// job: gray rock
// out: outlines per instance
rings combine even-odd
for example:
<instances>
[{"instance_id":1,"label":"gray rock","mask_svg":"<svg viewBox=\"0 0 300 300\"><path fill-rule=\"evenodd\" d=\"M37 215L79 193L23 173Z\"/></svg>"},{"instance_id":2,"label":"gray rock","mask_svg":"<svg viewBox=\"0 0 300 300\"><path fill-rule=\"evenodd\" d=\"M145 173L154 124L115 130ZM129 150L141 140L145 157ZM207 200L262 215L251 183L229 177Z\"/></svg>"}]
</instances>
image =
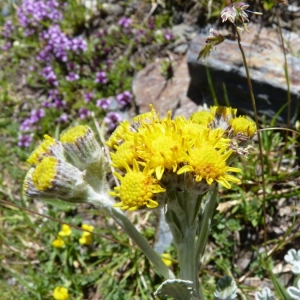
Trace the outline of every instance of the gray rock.
<instances>
[{"instance_id":1,"label":"gray rock","mask_svg":"<svg viewBox=\"0 0 300 300\"><path fill-rule=\"evenodd\" d=\"M212 51L206 61L197 60L200 49L205 45L205 41L208 35L208 30L206 34L202 33L198 34L191 44L188 53L188 66L191 79L188 95L195 103L200 104L204 102L211 106L213 103L207 80L206 69L208 67L219 104L225 105L224 86L225 84L229 100L231 106L239 109L241 113L253 114L246 76L241 54L238 46L237 41L226 40L221 44L217 46L215 51ZM259 116L265 116L272 118L287 103L287 86L284 71L284 58L280 43L280 38L276 29L270 28L259 28L256 24L249 25L249 33L242 32L242 43L248 64L257 106ZM300 38L297 34L283 31L286 48L290 81L292 116L292 123L296 119L299 102L300 84L300 60L296 55L300 50ZM277 119L277 123L287 123L287 109L285 108Z\"/></svg>"}]
</instances>

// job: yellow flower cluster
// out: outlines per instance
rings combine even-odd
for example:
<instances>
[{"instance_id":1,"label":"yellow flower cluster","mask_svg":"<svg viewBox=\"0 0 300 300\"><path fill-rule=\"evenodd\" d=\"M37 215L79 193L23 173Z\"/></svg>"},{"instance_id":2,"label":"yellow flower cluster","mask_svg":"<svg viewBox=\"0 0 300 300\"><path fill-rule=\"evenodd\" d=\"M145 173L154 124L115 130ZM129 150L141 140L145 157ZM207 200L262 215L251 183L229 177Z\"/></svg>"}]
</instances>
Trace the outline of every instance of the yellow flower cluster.
<instances>
[{"instance_id":1,"label":"yellow flower cluster","mask_svg":"<svg viewBox=\"0 0 300 300\"><path fill-rule=\"evenodd\" d=\"M93 241L92 233L94 229L94 226L86 224L82 224L83 233L82 234L81 238L79 239L79 243L83 245L91 245Z\"/></svg>"},{"instance_id":2,"label":"yellow flower cluster","mask_svg":"<svg viewBox=\"0 0 300 300\"><path fill-rule=\"evenodd\" d=\"M119 197L121 201L114 206L132 211L142 208L156 208L159 204L159 199L166 191L166 186L169 190L168 181L170 174L177 175L188 173L192 174L195 183L202 183L209 186L215 181L227 188L231 187L230 182L236 183L240 180L227 172L240 172L241 170L227 165L227 160L239 146L244 147L246 143L256 133L256 127L254 122L243 117L236 117L236 109L221 107L211 107L210 111L197 112L188 119L179 116L172 120L170 111L166 117L160 118L152 106L152 111L138 116L133 119L135 125L131 126L127 120L120 124L110 138L107 143L111 150L112 166L120 171L114 174L120 180L120 184L111 195ZM231 148L231 144L235 144L235 149Z\"/></svg>"},{"instance_id":3,"label":"yellow flower cluster","mask_svg":"<svg viewBox=\"0 0 300 300\"><path fill-rule=\"evenodd\" d=\"M63 224L61 230L62 231L59 231L57 238L52 242L52 246L56 248L64 248L65 244L65 238L69 238L71 236L72 232L71 227L69 225L65 224Z\"/></svg>"},{"instance_id":4,"label":"yellow flower cluster","mask_svg":"<svg viewBox=\"0 0 300 300\"><path fill-rule=\"evenodd\" d=\"M58 234L56 239L52 242L52 246L56 248L64 248L66 244L66 241L70 241L70 237L72 233L71 227L67 224L63 224L61 230ZM91 245L93 241L92 233L94 229L94 226L86 224L82 224L81 228L82 228L83 231L81 236L79 239L79 243L82 245Z\"/></svg>"}]
</instances>

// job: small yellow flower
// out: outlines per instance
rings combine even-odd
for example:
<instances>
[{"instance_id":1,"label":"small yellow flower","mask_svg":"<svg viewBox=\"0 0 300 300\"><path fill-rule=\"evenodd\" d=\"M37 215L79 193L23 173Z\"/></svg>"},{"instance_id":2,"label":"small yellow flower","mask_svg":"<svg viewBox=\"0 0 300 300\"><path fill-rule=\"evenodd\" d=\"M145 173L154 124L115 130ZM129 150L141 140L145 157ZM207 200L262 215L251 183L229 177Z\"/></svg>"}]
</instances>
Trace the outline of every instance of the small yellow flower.
<instances>
[{"instance_id":1,"label":"small yellow flower","mask_svg":"<svg viewBox=\"0 0 300 300\"><path fill-rule=\"evenodd\" d=\"M109 148L113 149L121 143L124 139L124 137L127 137L131 135L131 128L130 124L128 120L124 120L126 121L121 122L112 134L106 144Z\"/></svg>"},{"instance_id":2,"label":"small yellow flower","mask_svg":"<svg viewBox=\"0 0 300 300\"><path fill-rule=\"evenodd\" d=\"M194 113L190 118L190 120L194 123L208 126L214 119L214 114L210 111L201 111Z\"/></svg>"},{"instance_id":3,"label":"small yellow flower","mask_svg":"<svg viewBox=\"0 0 300 300\"><path fill-rule=\"evenodd\" d=\"M209 185L210 185L215 181L219 183L225 187L229 189L231 186L228 181L234 182L236 183L241 181L232 175L227 174L227 172L241 172L241 169L227 166L226 161L232 153L232 149L224 153L224 149L216 150L215 147L208 143L203 142L198 148L193 148L189 150L189 156L188 163L180 169L178 170L177 174L182 174L188 172L193 172L195 176L195 181L199 182L203 180Z\"/></svg>"},{"instance_id":4,"label":"small yellow flower","mask_svg":"<svg viewBox=\"0 0 300 300\"><path fill-rule=\"evenodd\" d=\"M162 255L161 253L162 260L167 267L170 267L172 264L172 256L168 253L163 253Z\"/></svg>"},{"instance_id":5,"label":"small yellow flower","mask_svg":"<svg viewBox=\"0 0 300 300\"><path fill-rule=\"evenodd\" d=\"M89 230L83 232L81 238L79 239L79 243L83 245L91 245L93 241L92 234L90 233L94 230L94 226L86 224L82 224L82 226L81 226L83 230ZM89 231L91 232L88 232Z\"/></svg>"},{"instance_id":6,"label":"small yellow flower","mask_svg":"<svg viewBox=\"0 0 300 300\"><path fill-rule=\"evenodd\" d=\"M123 178L119 173L115 173L116 177L120 180L121 184L120 186L114 188L116 192L110 192L111 195L121 198L121 202L114 204L115 207L119 207L124 210L134 211L141 208L155 208L158 206L158 202L153 199L155 194L165 192L165 189L158 184L158 180L151 176L151 172L146 166L142 173L139 169L138 163L134 159L133 164L133 171L126 165L126 170L127 172Z\"/></svg>"},{"instance_id":7,"label":"small yellow flower","mask_svg":"<svg viewBox=\"0 0 300 300\"><path fill-rule=\"evenodd\" d=\"M53 298L56 300L67 300L69 296L68 291L68 289L67 288L58 286L58 287L55 288L53 294Z\"/></svg>"},{"instance_id":8,"label":"small yellow flower","mask_svg":"<svg viewBox=\"0 0 300 300\"><path fill-rule=\"evenodd\" d=\"M59 236L58 235L57 239L56 239L52 242L52 246L56 248L63 248L65 245L65 243L63 239Z\"/></svg>"},{"instance_id":9,"label":"small yellow flower","mask_svg":"<svg viewBox=\"0 0 300 300\"><path fill-rule=\"evenodd\" d=\"M251 120L244 118L246 117L241 116L240 117L229 120L229 123L232 127L234 134L234 135L241 134L251 138L252 137L253 137L256 132L256 124Z\"/></svg>"},{"instance_id":10,"label":"small yellow flower","mask_svg":"<svg viewBox=\"0 0 300 300\"><path fill-rule=\"evenodd\" d=\"M63 224L62 227L61 231L57 234L62 237L67 237L71 235L72 231L70 226L66 224Z\"/></svg>"}]
</instances>

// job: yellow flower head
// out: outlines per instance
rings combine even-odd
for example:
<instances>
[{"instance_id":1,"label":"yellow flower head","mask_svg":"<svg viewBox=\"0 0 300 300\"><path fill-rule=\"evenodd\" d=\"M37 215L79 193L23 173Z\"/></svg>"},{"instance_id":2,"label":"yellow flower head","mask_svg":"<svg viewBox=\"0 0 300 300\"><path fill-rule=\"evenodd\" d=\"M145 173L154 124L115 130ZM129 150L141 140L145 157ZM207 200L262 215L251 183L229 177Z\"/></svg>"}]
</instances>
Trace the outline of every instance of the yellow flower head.
<instances>
[{"instance_id":1,"label":"yellow flower head","mask_svg":"<svg viewBox=\"0 0 300 300\"><path fill-rule=\"evenodd\" d=\"M130 124L128 120L122 121L112 134L106 144L109 148L113 149L124 141L124 137L128 139L132 133L132 130Z\"/></svg>"},{"instance_id":2,"label":"yellow flower head","mask_svg":"<svg viewBox=\"0 0 300 300\"><path fill-rule=\"evenodd\" d=\"M153 199L153 194L166 191L159 185L159 181L163 183L167 189L170 188L171 177L188 172L194 175L194 182L198 183L202 182L206 184L205 189L195 189L203 191L214 182L217 182L227 188L231 187L229 182L240 182L237 178L227 173L240 172L241 170L227 165L229 156L234 152L238 154L243 153L244 143L240 143L241 139L232 139L232 133L253 135L255 131L254 123L245 119L236 117L237 110L229 107L211 107L209 111L196 112L187 120L183 117L171 118L171 111L164 118L160 118L151 105L151 112L140 115L134 118L135 125L134 129L127 123L122 124L120 128L117 128L114 137L110 139L110 144L113 148L110 154L112 159L112 166L122 171L125 175L115 174L121 182L121 186L116 188L111 194L122 199L116 206L125 209L134 210L145 207L152 208L158 205L157 201ZM189 187L193 181L189 175ZM140 171L138 166L143 167L143 171ZM140 196L148 193L148 196Z\"/></svg>"},{"instance_id":3,"label":"yellow flower head","mask_svg":"<svg viewBox=\"0 0 300 300\"><path fill-rule=\"evenodd\" d=\"M246 117L241 116L237 118L235 118L230 120L229 123L232 127L234 135L237 136L235 135L241 134L246 136L250 138L253 137L256 132L256 124L251 120L244 118Z\"/></svg>"},{"instance_id":4,"label":"yellow flower head","mask_svg":"<svg viewBox=\"0 0 300 300\"><path fill-rule=\"evenodd\" d=\"M65 243L63 239L59 236L58 235L57 239L56 239L52 242L52 246L56 248L63 248L65 245Z\"/></svg>"},{"instance_id":5,"label":"yellow flower head","mask_svg":"<svg viewBox=\"0 0 300 300\"><path fill-rule=\"evenodd\" d=\"M170 267L172 264L172 256L168 253L163 253L162 255L161 253L162 260L167 267Z\"/></svg>"},{"instance_id":6,"label":"yellow flower head","mask_svg":"<svg viewBox=\"0 0 300 300\"><path fill-rule=\"evenodd\" d=\"M136 150L137 150L135 142L132 140L128 140L130 141L125 141L119 146L115 146L116 150L115 154L114 152L110 153L110 154L112 161L112 166L119 169L124 169L126 164L127 165L131 165L134 159L138 159L138 156Z\"/></svg>"},{"instance_id":7,"label":"yellow flower head","mask_svg":"<svg viewBox=\"0 0 300 300\"><path fill-rule=\"evenodd\" d=\"M83 232L81 238L79 239L79 243L83 245L91 245L93 241L93 238L91 233L94 229L94 226L86 224L82 224L82 226L81 226L83 230L89 230Z\"/></svg>"},{"instance_id":8,"label":"yellow flower head","mask_svg":"<svg viewBox=\"0 0 300 300\"><path fill-rule=\"evenodd\" d=\"M132 171L127 165L126 168L127 172L123 178L119 173L115 173L116 177L120 180L121 184L120 186L114 188L116 192L110 192L111 195L115 196L120 198L121 202L115 204L114 207L119 207L124 210L134 211L141 208L155 208L158 206L158 202L153 199L156 194L165 192L165 189L158 184L158 180L151 176L151 172L146 166L142 173L140 170L138 164L135 159L133 162L133 167Z\"/></svg>"},{"instance_id":9,"label":"yellow flower head","mask_svg":"<svg viewBox=\"0 0 300 300\"><path fill-rule=\"evenodd\" d=\"M63 224L61 230L58 234L61 238L62 237L70 236L72 232L72 230L70 226L66 224Z\"/></svg>"},{"instance_id":10,"label":"yellow flower head","mask_svg":"<svg viewBox=\"0 0 300 300\"><path fill-rule=\"evenodd\" d=\"M178 170L177 174L182 174L188 172L192 172L195 176L195 181L199 182L203 180L209 185L210 185L215 181L227 188L231 188L231 187L228 181L239 183L239 179L231 175L227 174L227 172L241 172L241 170L237 168L230 167L226 165L226 161L233 151L231 150L224 152L224 149L216 150L215 147L208 143L202 143L199 147L190 149L188 156L189 156L188 163L180 169Z\"/></svg>"},{"instance_id":11,"label":"yellow flower head","mask_svg":"<svg viewBox=\"0 0 300 300\"><path fill-rule=\"evenodd\" d=\"M194 113L190 118L190 120L194 123L203 125L208 126L214 119L214 114L210 111L201 111Z\"/></svg>"},{"instance_id":12,"label":"yellow flower head","mask_svg":"<svg viewBox=\"0 0 300 300\"><path fill-rule=\"evenodd\" d=\"M67 288L58 286L58 287L55 288L53 294L53 298L56 300L67 300L69 296L68 291L68 289Z\"/></svg>"},{"instance_id":13,"label":"yellow flower head","mask_svg":"<svg viewBox=\"0 0 300 300\"><path fill-rule=\"evenodd\" d=\"M62 144L58 141L47 135L44 135L44 140L40 145L30 156L27 160L30 164L34 166L38 164L42 159L45 156L52 156L56 157L60 159L64 159L64 150Z\"/></svg>"}]
</instances>

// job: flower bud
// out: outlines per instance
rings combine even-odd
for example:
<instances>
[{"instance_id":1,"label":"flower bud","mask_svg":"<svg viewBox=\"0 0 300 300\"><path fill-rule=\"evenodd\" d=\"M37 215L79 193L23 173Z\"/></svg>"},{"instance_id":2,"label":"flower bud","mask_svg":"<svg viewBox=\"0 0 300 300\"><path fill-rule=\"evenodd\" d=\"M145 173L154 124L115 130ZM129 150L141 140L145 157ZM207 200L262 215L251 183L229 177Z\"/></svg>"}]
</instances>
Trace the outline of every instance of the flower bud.
<instances>
[{"instance_id":1,"label":"flower bud","mask_svg":"<svg viewBox=\"0 0 300 300\"><path fill-rule=\"evenodd\" d=\"M66 201L73 202L86 202L87 198L93 195L94 193L91 187L84 181L84 173L79 170L70 164L53 157L44 157L40 163L35 168L31 168L26 175L23 188L25 193L30 197L51 198L59 198Z\"/></svg>"},{"instance_id":2,"label":"flower bud","mask_svg":"<svg viewBox=\"0 0 300 300\"><path fill-rule=\"evenodd\" d=\"M98 143L95 138L93 131L87 126L80 125L71 128L61 135L60 140L62 142L63 146L68 154L72 160L75 166L82 170L86 169L88 165L96 162L102 159L103 155L102 156L102 151Z\"/></svg>"}]
</instances>

